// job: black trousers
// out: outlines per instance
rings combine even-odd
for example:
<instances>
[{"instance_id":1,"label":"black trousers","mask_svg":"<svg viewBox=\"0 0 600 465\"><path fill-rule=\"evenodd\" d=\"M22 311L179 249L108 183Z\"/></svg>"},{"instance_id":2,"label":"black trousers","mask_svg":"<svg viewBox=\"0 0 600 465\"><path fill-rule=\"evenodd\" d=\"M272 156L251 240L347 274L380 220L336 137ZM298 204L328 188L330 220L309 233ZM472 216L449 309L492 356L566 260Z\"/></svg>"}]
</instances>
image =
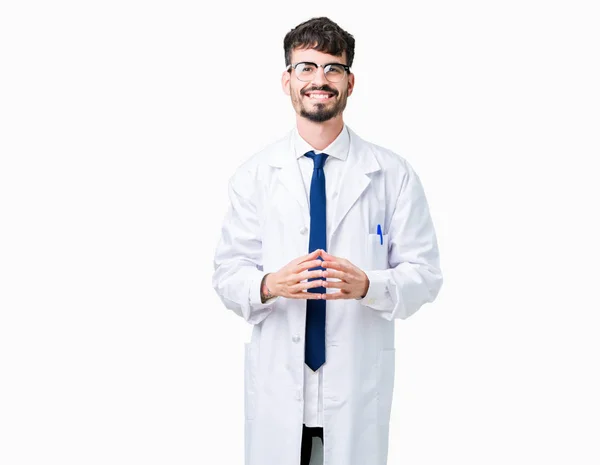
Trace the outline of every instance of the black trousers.
<instances>
[{"instance_id":1,"label":"black trousers","mask_svg":"<svg viewBox=\"0 0 600 465\"><path fill-rule=\"evenodd\" d=\"M312 448L312 437L319 437L323 443L323 427L308 427L305 425L303 425L303 430L301 448L301 458L300 465L309 465L311 456Z\"/></svg>"}]
</instances>

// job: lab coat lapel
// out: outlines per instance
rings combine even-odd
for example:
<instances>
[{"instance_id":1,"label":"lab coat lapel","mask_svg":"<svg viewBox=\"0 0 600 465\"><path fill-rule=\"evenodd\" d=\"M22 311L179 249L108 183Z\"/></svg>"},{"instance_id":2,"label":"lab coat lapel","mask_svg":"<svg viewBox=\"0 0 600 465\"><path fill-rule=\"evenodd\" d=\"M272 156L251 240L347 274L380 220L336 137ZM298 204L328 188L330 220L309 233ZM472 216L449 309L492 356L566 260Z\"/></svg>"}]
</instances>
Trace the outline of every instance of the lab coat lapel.
<instances>
[{"instance_id":1,"label":"lab coat lapel","mask_svg":"<svg viewBox=\"0 0 600 465\"><path fill-rule=\"evenodd\" d=\"M343 176L340 183L339 192L334 207L334 215L330 237L333 237L338 227L348 212L367 188L371 181L371 177L367 174L381 170L380 166L370 146L348 127L350 138L350 145Z\"/></svg>"},{"instance_id":2,"label":"lab coat lapel","mask_svg":"<svg viewBox=\"0 0 600 465\"><path fill-rule=\"evenodd\" d=\"M274 167L279 168L277 175L277 181L283 184L301 208L303 219L305 226L310 225L310 215L306 193L303 179L295 156L295 152L293 146L292 131L288 138L287 154L284 150L283 153L273 153L269 160L269 164Z\"/></svg>"}]
</instances>

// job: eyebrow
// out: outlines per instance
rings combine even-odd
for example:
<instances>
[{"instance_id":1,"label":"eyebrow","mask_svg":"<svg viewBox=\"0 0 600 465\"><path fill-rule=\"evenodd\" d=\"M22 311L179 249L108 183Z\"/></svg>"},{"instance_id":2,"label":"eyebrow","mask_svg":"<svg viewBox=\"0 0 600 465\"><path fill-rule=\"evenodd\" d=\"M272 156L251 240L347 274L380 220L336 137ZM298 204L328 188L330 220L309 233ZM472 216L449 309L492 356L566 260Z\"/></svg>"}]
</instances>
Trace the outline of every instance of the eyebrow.
<instances>
[{"instance_id":1,"label":"eyebrow","mask_svg":"<svg viewBox=\"0 0 600 465\"><path fill-rule=\"evenodd\" d=\"M330 62L322 65L322 66L333 65L333 64L337 65L346 66L350 66L348 65L343 63L335 62ZM300 63L305 63L312 64L316 66L318 65L317 63L309 61L304 60L296 62L296 65ZM293 67L293 64L292 65Z\"/></svg>"}]
</instances>

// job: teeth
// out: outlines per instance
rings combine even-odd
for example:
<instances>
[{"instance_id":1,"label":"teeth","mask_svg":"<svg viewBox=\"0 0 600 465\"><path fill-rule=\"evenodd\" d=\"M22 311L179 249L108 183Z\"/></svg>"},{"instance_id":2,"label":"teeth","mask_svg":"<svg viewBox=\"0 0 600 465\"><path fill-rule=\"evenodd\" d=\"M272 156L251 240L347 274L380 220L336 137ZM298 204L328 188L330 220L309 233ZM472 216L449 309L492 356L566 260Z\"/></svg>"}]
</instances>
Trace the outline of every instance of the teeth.
<instances>
[{"instance_id":1,"label":"teeth","mask_svg":"<svg viewBox=\"0 0 600 465\"><path fill-rule=\"evenodd\" d=\"M326 99L331 97L329 95L321 94L310 94L310 98L313 99Z\"/></svg>"}]
</instances>

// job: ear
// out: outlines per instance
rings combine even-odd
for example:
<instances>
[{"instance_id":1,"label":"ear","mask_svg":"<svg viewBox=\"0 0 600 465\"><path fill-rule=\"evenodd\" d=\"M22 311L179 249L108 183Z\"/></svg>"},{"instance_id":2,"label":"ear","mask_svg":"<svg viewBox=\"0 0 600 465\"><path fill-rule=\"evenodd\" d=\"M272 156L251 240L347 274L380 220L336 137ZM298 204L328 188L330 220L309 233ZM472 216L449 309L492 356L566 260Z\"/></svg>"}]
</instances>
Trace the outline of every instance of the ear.
<instances>
[{"instance_id":1,"label":"ear","mask_svg":"<svg viewBox=\"0 0 600 465\"><path fill-rule=\"evenodd\" d=\"M282 89L286 95L290 96L290 88L289 90L291 75L287 70L285 70L282 75L281 81L282 87Z\"/></svg>"},{"instance_id":2,"label":"ear","mask_svg":"<svg viewBox=\"0 0 600 465\"><path fill-rule=\"evenodd\" d=\"M353 73L350 73L348 76L348 90L347 95L349 96L352 94L354 86L355 81L355 77Z\"/></svg>"}]
</instances>

